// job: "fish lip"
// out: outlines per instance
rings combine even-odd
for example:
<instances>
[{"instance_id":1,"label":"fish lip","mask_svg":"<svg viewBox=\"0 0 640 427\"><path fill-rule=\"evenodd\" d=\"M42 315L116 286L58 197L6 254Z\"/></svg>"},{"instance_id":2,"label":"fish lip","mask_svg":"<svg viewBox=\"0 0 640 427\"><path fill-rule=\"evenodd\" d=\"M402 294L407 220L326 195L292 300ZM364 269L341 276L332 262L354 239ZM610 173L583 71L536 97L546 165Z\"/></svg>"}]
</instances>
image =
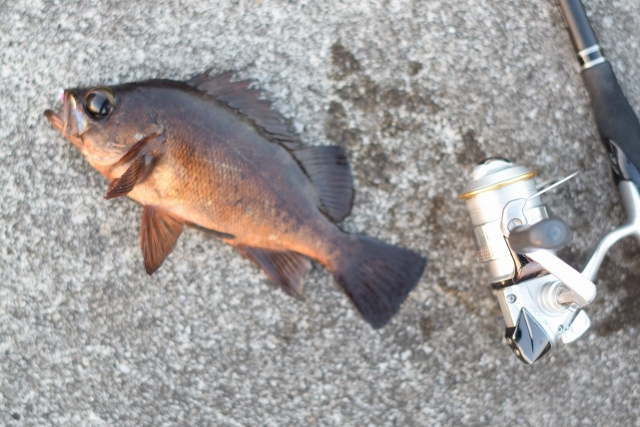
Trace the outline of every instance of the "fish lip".
<instances>
[{"instance_id":1,"label":"fish lip","mask_svg":"<svg viewBox=\"0 0 640 427\"><path fill-rule=\"evenodd\" d=\"M72 104L78 105L70 90L63 91L63 111L61 115L51 110L46 110L44 114L50 122L65 138L71 142L82 151L86 148L83 140L81 136L89 128L89 124L86 119L82 116L82 112L76 108L72 108ZM77 122L78 116L80 117L80 127ZM73 132L79 129L83 132Z\"/></svg>"},{"instance_id":2,"label":"fish lip","mask_svg":"<svg viewBox=\"0 0 640 427\"><path fill-rule=\"evenodd\" d=\"M78 111L79 104L74 95L68 90L64 90L64 110L63 114L64 120L64 136L71 137L80 137L87 128L86 120L80 111Z\"/></svg>"},{"instance_id":3,"label":"fish lip","mask_svg":"<svg viewBox=\"0 0 640 427\"><path fill-rule=\"evenodd\" d=\"M47 109L44 113L47 118L52 125L59 131L62 133L63 129L63 120L61 115L53 111L54 110Z\"/></svg>"},{"instance_id":4,"label":"fish lip","mask_svg":"<svg viewBox=\"0 0 640 427\"><path fill-rule=\"evenodd\" d=\"M68 90L64 90L63 101L63 132L62 132L65 137L69 135L68 128L69 124L70 106L69 98L71 95L69 91Z\"/></svg>"},{"instance_id":5,"label":"fish lip","mask_svg":"<svg viewBox=\"0 0 640 427\"><path fill-rule=\"evenodd\" d=\"M62 132L63 136L81 141L81 137L90 127L89 123L82 109L83 108L81 103L77 101L77 97L73 94L71 90L64 90L63 95L63 112L62 116L63 122Z\"/></svg>"}]
</instances>

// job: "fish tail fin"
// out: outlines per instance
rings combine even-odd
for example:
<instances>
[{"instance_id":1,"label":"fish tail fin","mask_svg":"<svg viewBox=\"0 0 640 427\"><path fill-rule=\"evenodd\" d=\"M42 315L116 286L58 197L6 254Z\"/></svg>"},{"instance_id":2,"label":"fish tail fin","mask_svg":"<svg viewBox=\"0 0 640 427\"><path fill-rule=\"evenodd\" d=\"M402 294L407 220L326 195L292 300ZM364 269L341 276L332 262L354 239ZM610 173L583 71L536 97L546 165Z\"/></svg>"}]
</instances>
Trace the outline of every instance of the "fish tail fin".
<instances>
[{"instance_id":1,"label":"fish tail fin","mask_svg":"<svg viewBox=\"0 0 640 427\"><path fill-rule=\"evenodd\" d=\"M344 291L366 321L375 329L383 327L397 312L409 293L417 284L424 271L426 264L426 259L413 251L384 243L380 241L363 236L350 236L351 241L347 252L336 264L336 268L332 269L332 273L336 282Z\"/></svg>"}]
</instances>

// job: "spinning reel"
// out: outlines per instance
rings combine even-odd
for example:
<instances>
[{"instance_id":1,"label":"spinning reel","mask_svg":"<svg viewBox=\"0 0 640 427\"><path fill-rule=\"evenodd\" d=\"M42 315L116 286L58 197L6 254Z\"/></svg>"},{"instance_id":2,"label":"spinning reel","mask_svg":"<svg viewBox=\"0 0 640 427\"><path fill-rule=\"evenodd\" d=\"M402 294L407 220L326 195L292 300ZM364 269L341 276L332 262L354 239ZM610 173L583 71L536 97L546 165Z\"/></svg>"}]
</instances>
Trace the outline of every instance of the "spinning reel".
<instances>
[{"instance_id":1,"label":"spinning reel","mask_svg":"<svg viewBox=\"0 0 640 427\"><path fill-rule=\"evenodd\" d=\"M578 339L590 326L590 320L584 309L596 297L596 288L593 281L609 248L619 240L628 236L635 236L640 242L640 196L637 185L632 180L620 180L619 187L628 219L627 223L606 235L599 243L583 271L579 272L556 256L555 251L565 246L569 240L569 227L559 218L550 218L547 206L541 203L541 195L572 178L575 174L542 189L536 186L535 172L523 166L517 166L503 159L492 158L486 160L473 169L473 180L467 184L460 198L465 201L473 223L473 233L479 261L485 264L491 275L491 282L506 324L505 338L515 355L526 363L533 363L545 354L560 340L566 344Z\"/></svg>"},{"instance_id":2,"label":"spinning reel","mask_svg":"<svg viewBox=\"0 0 640 427\"><path fill-rule=\"evenodd\" d=\"M601 139L609 155L614 179L620 191L628 222L609 233L601 239L583 270L579 272L555 255L555 251L566 245L569 239L569 228L561 219L549 218L548 208L539 199L543 193L573 177L575 174L545 188L538 188L534 179L536 172L503 159L494 158L486 160L474 168L471 182L466 185L460 198L465 200L473 225L473 233L480 262L486 265L491 275L491 282L506 324L506 341L518 358L530 364L538 360L559 341L569 343L577 339L589 329L591 323L584 309L596 297L596 288L593 282L608 250L623 237L634 236L640 241L640 123L621 90L610 63L606 60L590 25L580 0L558 0L582 69L582 78L588 93Z\"/></svg>"}]
</instances>

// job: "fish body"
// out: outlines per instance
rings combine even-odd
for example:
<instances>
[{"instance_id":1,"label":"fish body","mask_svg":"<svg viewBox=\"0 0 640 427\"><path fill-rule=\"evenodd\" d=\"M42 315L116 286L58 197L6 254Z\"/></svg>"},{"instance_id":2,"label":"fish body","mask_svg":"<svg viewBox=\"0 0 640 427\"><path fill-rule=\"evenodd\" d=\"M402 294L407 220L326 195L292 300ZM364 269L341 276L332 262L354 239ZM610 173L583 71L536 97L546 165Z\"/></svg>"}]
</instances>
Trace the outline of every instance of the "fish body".
<instances>
[{"instance_id":1,"label":"fish body","mask_svg":"<svg viewBox=\"0 0 640 427\"><path fill-rule=\"evenodd\" d=\"M151 175L127 194L142 205L160 207L175 216L202 227L234 236L228 243L274 250L290 250L316 257L327 252L319 236L339 232L338 228L326 218L318 208L320 201L311 183L291 154L284 146L268 141L233 111L198 94L186 84L182 87L159 81L144 89L138 87L134 89L147 102L154 106L156 120L164 130L166 139L149 149L158 160ZM117 178L127 169L125 165L118 168L105 168L105 175L110 181ZM127 87L115 89L126 95Z\"/></svg>"},{"instance_id":2,"label":"fish body","mask_svg":"<svg viewBox=\"0 0 640 427\"><path fill-rule=\"evenodd\" d=\"M317 260L327 268L366 320L376 329L387 323L422 275L426 262L419 254L365 237L346 234L336 224L350 213L353 196L352 176L345 154L339 147L303 147L287 129L282 119L256 91L248 88L250 81L232 82L230 72L215 76L205 73L184 82L157 80L106 87L65 90L63 116L49 110L45 112L51 123L79 148L89 163L111 182L105 198L127 195L144 206L141 230L141 242L147 273L153 273L170 253L185 225L194 225L211 231L258 265L286 292L295 296L301 296L303 278L310 268L309 258Z\"/></svg>"}]
</instances>

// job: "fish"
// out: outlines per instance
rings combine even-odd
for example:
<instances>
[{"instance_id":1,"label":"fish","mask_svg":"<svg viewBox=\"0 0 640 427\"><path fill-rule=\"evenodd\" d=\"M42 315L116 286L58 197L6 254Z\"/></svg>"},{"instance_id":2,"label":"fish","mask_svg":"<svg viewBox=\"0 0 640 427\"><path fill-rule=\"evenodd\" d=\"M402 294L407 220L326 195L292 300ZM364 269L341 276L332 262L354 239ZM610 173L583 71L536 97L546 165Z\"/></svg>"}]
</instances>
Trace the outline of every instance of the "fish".
<instances>
[{"instance_id":1,"label":"fish","mask_svg":"<svg viewBox=\"0 0 640 427\"><path fill-rule=\"evenodd\" d=\"M116 85L66 89L62 94L63 108L61 115L49 109L44 113L50 123L81 152L90 165L110 181L104 199L128 196L143 206L140 241L146 271L150 276L158 269L173 250L185 226L207 230L252 261L286 293L297 298L302 298L304 277L312 267L310 259L319 262L328 270L365 321L377 330L387 324L422 277L427 260L416 252L361 235L347 233L338 224L351 213L355 193L352 173L345 151L338 146L305 146L289 128L285 120L253 85L251 80L234 80L234 71L215 74L210 70L184 81L157 79Z\"/></svg>"}]
</instances>

